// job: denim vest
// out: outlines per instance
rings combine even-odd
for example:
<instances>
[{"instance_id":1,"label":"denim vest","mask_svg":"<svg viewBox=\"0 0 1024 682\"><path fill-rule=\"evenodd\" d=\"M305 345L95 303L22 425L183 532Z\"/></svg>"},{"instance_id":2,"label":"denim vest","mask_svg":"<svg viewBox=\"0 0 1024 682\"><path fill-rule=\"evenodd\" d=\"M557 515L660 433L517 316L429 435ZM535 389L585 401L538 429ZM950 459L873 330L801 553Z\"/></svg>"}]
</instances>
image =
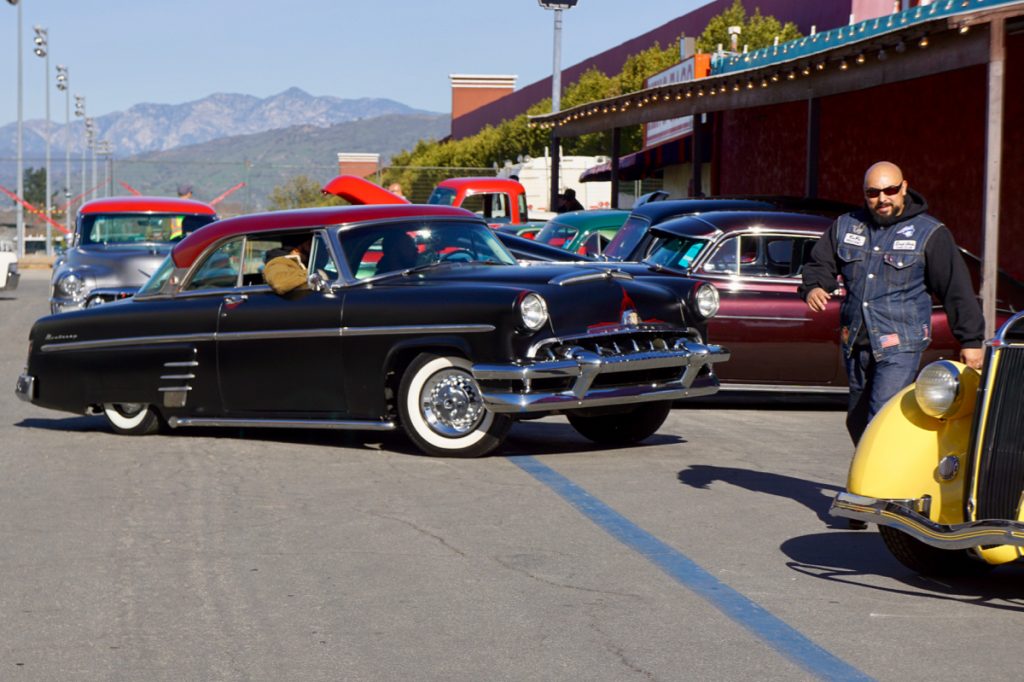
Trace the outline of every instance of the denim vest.
<instances>
[{"instance_id":1,"label":"denim vest","mask_svg":"<svg viewBox=\"0 0 1024 682\"><path fill-rule=\"evenodd\" d=\"M863 325L875 357L879 359L891 353L923 351L931 342L931 322L932 298L925 285L925 244L941 223L923 213L886 227L879 227L862 223L850 214L841 216L836 223L836 251L847 294L842 303L840 317L843 352L848 357Z\"/></svg>"}]
</instances>

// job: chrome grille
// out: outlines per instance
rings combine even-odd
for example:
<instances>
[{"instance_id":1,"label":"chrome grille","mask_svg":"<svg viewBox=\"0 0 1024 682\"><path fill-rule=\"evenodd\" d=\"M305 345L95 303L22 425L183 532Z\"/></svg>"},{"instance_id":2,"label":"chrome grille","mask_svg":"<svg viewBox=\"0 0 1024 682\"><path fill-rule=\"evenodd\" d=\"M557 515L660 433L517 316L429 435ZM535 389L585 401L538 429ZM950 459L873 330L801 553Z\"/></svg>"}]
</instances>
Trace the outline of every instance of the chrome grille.
<instances>
[{"instance_id":1,"label":"chrome grille","mask_svg":"<svg viewBox=\"0 0 1024 682\"><path fill-rule=\"evenodd\" d=\"M699 335L678 330L648 330L632 329L630 330L596 334L573 338L549 340L537 348L533 359L540 361L565 359L571 357L574 352L580 349L592 352L602 357L621 356L636 353L671 350L678 341L700 341Z\"/></svg>"},{"instance_id":2,"label":"chrome grille","mask_svg":"<svg viewBox=\"0 0 1024 682\"><path fill-rule=\"evenodd\" d=\"M988 411L981 435L980 464L978 470L977 509L975 519L1015 519L1024 489L1024 402L1021 395L1024 382L1024 347L1005 347L997 351L1000 355L995 377L988 402Z\"/></svg>"}]
</instances>

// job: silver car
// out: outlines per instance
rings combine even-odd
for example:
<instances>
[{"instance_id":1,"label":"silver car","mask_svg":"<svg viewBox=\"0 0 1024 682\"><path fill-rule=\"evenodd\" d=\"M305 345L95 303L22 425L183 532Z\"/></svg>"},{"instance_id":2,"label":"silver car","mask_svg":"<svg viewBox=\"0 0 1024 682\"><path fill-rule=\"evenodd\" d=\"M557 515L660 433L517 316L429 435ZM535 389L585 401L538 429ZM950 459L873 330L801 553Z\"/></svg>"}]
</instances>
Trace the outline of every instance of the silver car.
<instances>
[{"instance_id":1,"label":"silver car","mask_svg":"<svg viewBox=\"0 0 1024 682\"><path fill-rule=\"evenodd\" d=\"M51 282L50 306L53 313L77 310L132 296L164 260L173 245L187 234L218 219L212 206L199 201L161 197L130 196L99 199L86 203L78 212L76 230L69 247L55 262Z\"/></svg>"}]
</instances>

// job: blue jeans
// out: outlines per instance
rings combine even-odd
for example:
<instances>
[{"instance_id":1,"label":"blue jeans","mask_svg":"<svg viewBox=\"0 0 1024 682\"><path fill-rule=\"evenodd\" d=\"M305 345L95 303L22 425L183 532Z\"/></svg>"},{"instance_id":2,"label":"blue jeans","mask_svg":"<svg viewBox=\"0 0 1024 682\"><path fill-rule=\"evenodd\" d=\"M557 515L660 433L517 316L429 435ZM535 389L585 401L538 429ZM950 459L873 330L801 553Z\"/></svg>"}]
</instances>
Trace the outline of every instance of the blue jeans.
<instances>
[{"instance_id":1,"label":"blue jeans","mask_svg":"<svg viewBox=\"0 0 1024 682\"><path fill-rule=\"evenodd\" d=\"M849 394L848 413L846 423L849 434L856 446L870 421L890 398L914 381L921 360L921 352L901 352L889 354L880 360L875 359L870 347L854 348L846 363L849 385Z\"/></svg>"}]
</instances>

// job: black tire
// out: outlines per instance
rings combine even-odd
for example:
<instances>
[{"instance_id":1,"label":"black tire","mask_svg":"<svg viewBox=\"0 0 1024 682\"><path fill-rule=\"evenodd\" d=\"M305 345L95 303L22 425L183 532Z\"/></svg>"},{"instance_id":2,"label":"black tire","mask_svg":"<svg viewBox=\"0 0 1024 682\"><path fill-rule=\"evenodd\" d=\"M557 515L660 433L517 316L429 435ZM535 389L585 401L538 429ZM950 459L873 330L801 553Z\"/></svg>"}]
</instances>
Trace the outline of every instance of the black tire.
<instances>
[{"instance_id":1,"label":"black tire","mask_svg":"<svg viewBox=\"0 0 1024 682\"><path fill-rule=\"evenodd\" d=\"M126 435L146 435L158 432L161 426L161 422L158 413L148 404L109 403L103 405L104 414L115 433Z\"/></svg>"},{"instance_id":2,"label":"black tire","mask_svg":"<svg viewBox=\"0 0 1024 682\"><path fill-rule=\"evenodd\" d=\"M403 374L399 390L399 413L403 430L418 449L430 456L465 458L481 457L493 451L501 445L511 425L509 416L492 413L483 404L479 388L470 371L471 364L466 359L424 353L417 357Z\"/></svg>"},{"instance_id":3,"label":"black tire","mask_svg":"<svg viewBox=\"0 0 1024 682\"><path fill-rule=\"evenodd\" d=\"M879 526L879 531L886 546L895 558L906 567L923 575L941 577L959 576L964 577L982 575L993 567L975 557L967 550L944 550L926 544L897 529L885 526Z\"/></svg>"},{"instance_id":4,"label":"black tire","mask_svg":"<svg viewBox=\"0 0 1024 682\"><path fill-rule=\"evenodd\" d=\"M604 413L592 416L570 411L566 413L567 419L576 431L589 440L602 445L626 445L639 442L654 434L662 425L667 418L672 408L672 401L658 401L660 402L641 403L613 413Z\"/></svg>"}]
</instances>

